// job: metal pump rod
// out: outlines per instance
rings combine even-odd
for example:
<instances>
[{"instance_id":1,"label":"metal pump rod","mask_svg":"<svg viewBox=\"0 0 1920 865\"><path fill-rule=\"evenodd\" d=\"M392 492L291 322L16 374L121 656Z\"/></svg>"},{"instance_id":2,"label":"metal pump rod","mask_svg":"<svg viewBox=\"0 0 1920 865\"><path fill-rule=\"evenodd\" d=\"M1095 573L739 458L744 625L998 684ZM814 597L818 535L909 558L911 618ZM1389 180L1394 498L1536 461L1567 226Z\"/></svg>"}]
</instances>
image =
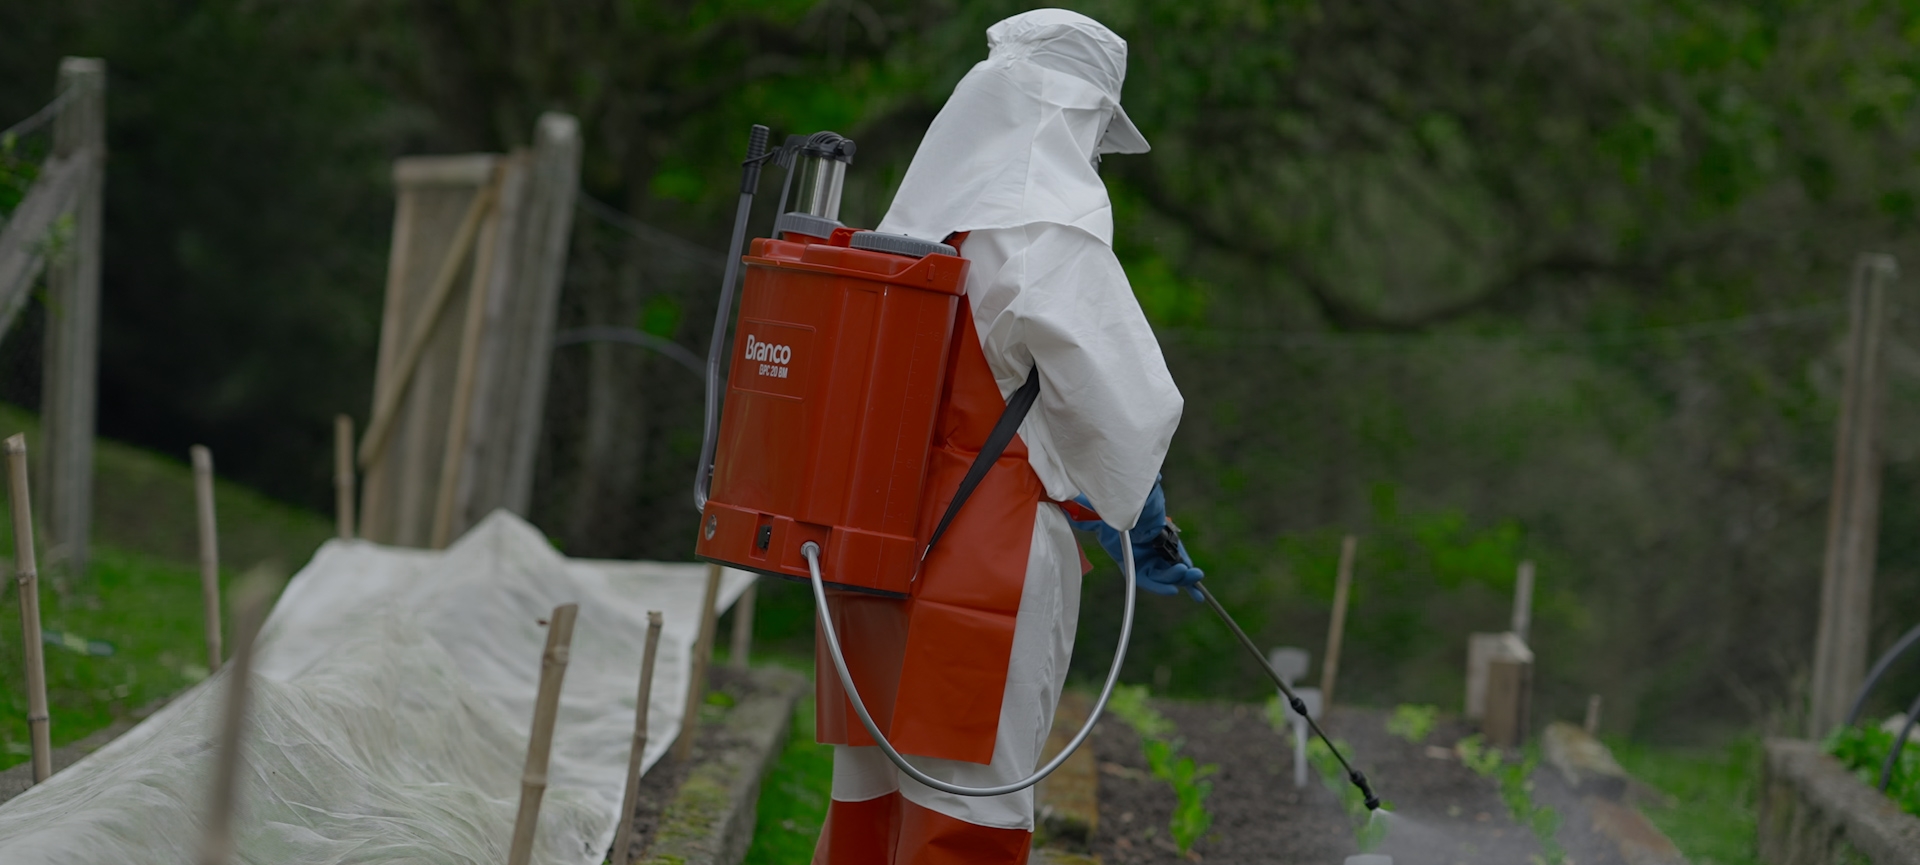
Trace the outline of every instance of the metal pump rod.
<instances>
[{"instance_id":1,"label":"metal pump rod","mask_svg":"<svg viewBox=\"0 0 1920 865\"><path fill-rule=\"evenodd\" d=\"M1225 623L1241 644L1255 659L1288 700L1290 707L1304 719L1314 733L1318 735L1348 774L1348 779L1363 794L1365 805L1371 812L1380 809L1380 799L1373 792L1364 774L1352 767L1308 713L1305 702L1297 696L1272 666L1256 645L1205 586L1204 581L1196 584L1204 601Z\"/></svg>"},{"instance_id":2,"label":"metal pump rod","mask_svg":"<svg viewBox=\"0 0 1920 865\"><path fill-rule=\"evenodd\" d=\"M733 295L739 272L741 250L744 243L753 200L763 164L769 156L767 148L770 132L767 126L755 124L751 128L747 158L743 163L742 185L726 261L721 292L707 358L703 443L697 466L694 488L694 501L697 511L704 512L709 496L719 410L719 371L725 346Z\"/></svg>"}]
</instances>

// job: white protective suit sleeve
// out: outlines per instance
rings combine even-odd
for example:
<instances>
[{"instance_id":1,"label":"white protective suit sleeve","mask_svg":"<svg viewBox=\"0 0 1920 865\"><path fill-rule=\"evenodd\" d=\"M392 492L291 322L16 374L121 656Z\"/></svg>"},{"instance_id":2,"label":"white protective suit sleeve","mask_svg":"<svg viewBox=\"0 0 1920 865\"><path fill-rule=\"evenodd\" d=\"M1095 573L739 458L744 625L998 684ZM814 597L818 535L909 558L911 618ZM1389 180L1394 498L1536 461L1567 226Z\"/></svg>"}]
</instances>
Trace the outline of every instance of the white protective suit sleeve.
<instances>
[{"instance_id":1,"label":"white protective suit sleeve","mask_svg":"<svg viewBox=\"0 0 1920 865\"><path fill-rule=\"evenodd\" d=\"M1083 492L1105 521L1119 530L1132 527L1158 474L1181 415L1183 400L1167 369L1155 337L1111 248L1100 238L1074 227L1038 222L1026 226L972 231L961 248L971 265L966 287L985 356L1005 397L1018 388L1036 362L1042 375L1039 399L1019 429L1033 466L1052 499L1067 500Z\"/></svg>"}]
</instances>

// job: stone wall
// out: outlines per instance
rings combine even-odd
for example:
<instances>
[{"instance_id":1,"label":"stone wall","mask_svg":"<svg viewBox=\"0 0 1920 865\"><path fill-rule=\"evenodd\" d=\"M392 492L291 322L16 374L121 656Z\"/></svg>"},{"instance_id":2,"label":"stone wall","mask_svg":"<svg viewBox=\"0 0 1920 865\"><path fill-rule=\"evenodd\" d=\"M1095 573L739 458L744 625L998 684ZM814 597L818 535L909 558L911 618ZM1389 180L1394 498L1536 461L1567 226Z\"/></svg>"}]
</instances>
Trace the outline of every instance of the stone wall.
<instances>
[{"instance_id":1,"label":"stone wall","mask_svg":"<svg viewBox=\"0 0 1920 865\"><path fill-rule=\"evenodd\" d=\"M1771 865L1920 865L1920 820L1899 810L1892 801L1853 776L1814 742L1771 738L1765 744L1765 760L1759 797L1758 844L1761 859Z\"/></svg>"}]
</instances>

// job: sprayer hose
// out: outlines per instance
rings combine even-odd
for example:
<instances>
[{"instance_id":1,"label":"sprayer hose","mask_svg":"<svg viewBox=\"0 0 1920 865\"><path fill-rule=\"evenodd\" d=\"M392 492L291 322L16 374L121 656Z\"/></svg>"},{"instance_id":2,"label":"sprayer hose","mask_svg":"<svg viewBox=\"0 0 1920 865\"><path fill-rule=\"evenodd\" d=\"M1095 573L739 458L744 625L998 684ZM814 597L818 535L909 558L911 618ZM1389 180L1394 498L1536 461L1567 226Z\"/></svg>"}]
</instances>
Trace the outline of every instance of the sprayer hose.
<instances>
[{"instance_id":1,"label":"sprayer hose","mask_svg":"<svg viewBox=\"0 0 1920 865\"><path fill-rule=\"evenodd\" d=\"M810 541L802 546L802 554L808 562L820 626L835 670L859 721L887 758L904 774L923 785L949 794L974 797L998 796L1019 791L1035 784L1049 775L1080 747L1099 719L1117 682L1129 642L1136 598L1134 557L1130 543L1121 543L1125 584L1123 619L1114 658L1102 689L1085 724L1055 757L1028 777L1019 781L991 787L966 787L934 778L909 763L880 731L864 704L853 682L829 614L824 584L818 559L821 547Z\"/></svg>"}]
</instances>

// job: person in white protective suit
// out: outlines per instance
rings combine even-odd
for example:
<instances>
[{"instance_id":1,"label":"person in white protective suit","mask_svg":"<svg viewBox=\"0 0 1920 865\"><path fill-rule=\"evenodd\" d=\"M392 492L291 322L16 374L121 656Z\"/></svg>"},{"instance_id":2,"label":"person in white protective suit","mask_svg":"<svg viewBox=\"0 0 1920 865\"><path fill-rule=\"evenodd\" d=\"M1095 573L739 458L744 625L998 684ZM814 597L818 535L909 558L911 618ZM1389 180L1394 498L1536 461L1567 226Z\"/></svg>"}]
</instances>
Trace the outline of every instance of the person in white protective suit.
<instances>
[{"instance_id":1,"label":"person in white protective suit","mask_svg":"<svg viewBox=\"0 0 1920 865\"><path fill-rule=\"evenodd\" d=\"M939 564L965 569L970 586L993 574L1008 578L1011 646L988 662L1004 665L1004 692L977 733L966 733L953 705L909 706L905 683L892 710L895 730L915 710L953 724L953 746L895 744L923 771L948 783L986 787L1019 781L1035 770L1067 675L1084 567L1072 529L1099 530L1103 546L1117 558L1123 533L1134 546L1139 586L1164 595L1188 589L1202 576L1181 550L1156 544L1167 521L1157 476L1181 414L1182 399L1113 250L1111 203L1096 168L1102 153L1145 153L1149 145L1118 105L1126 64L1126 41L1086 15L1047 8L1007 18L987 30L990 55L963 78L925 136L879 231L956 244L970 264L964 304L964 333L977 335L979 381L971 384L965 357L953 387L958 402L977 384L994 406L977 414L990 421L1037 365L1041 385L1037 401L995 471L967 506L949 539L971 530L974 541L948 541L928 562L926 581L939 581ZM1026 862L1034 821L1033 790L978 799L936 791L904 776L835 710L840 692L831 672L821 674L822 741L836 742L831 809L813 861L825 864ZM860 619L839 608L846 644L861 642ZM942 657L973 650L949 644Z\"/></svg>"}]
</instances>

